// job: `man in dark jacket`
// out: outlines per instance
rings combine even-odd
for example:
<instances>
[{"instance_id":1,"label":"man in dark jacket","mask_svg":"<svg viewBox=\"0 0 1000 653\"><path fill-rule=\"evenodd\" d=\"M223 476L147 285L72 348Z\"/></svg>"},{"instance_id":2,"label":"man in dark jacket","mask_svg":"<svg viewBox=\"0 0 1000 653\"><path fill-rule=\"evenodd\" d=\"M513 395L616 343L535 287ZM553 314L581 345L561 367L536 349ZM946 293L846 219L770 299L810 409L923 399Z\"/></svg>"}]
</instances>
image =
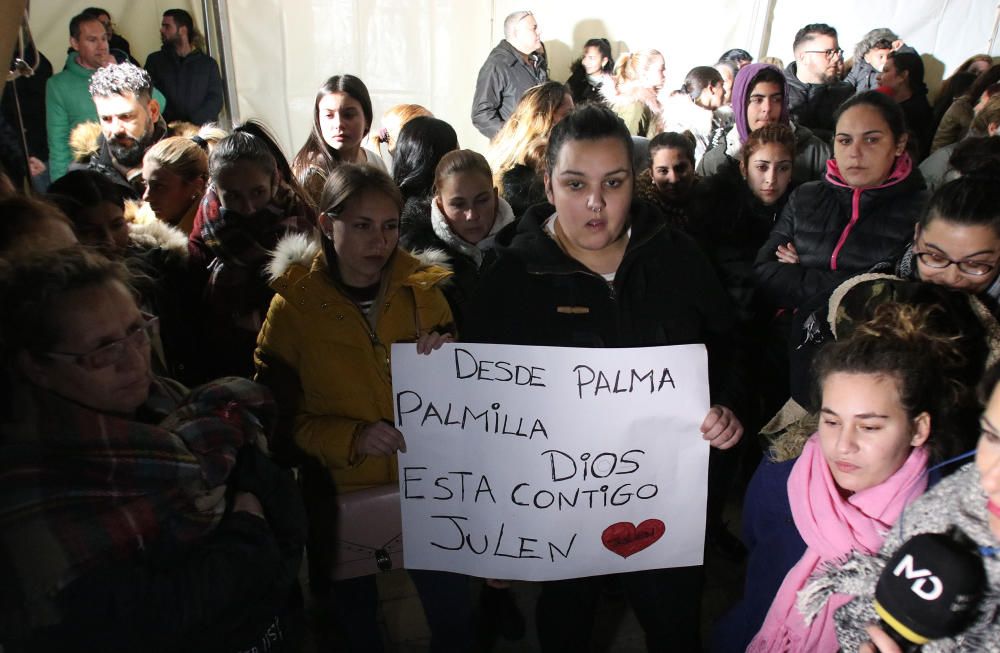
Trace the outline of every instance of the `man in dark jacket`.
<instances>
[{"instance_id":1,"label":"man in dark jacket","mask_svg":"<svg viewBox=\"0 0 1000 653\"><path fill-rule=\"evenodd\" d=\"M854 95L854 87L838 78L838 70L843 59L843 51L839 46L836 29L822 23L807 25L797 32L793 45L795 60L785 68L789 91L789 108L795 124L807 127L823 140L829 140L835 127L834 115L840 104Z\"/></svg>"},{"instance_id":2,"label":"man in dark jacket","mask_svg":"<svg viewBox=\"0 0 1000 653\"><path fill-rule=\"evenodd\" d=\"M217 62L200 49L201 36L195 29L191 15L182 9L170 9L163 13L160 31L162 46L160 51L149 54L145 67L151 76L156 87L162 90L167 99L168 107L164 115L166 121L184 120L199 125L217 120L223 105L223 86Z\"/></svg>"},{"instance_id":3,"label":"man in dark jacket","mask_svg":"<svg viewBox=\"0 0 1000 653\"><path fill-rule=\"evenodd\" d=\"M98 151L87 164L72 164L69 169L93 169L124 188L126 197L137 199L143 195L142 162L146 150L166 135L166 125L160 113L159 103L152 95L152 83L148 72L129 63L124 63L104 67L94 73L90 82L89 91L97 110L102 133L98 143Z\"/></svg>"},{"instance_id":4,"label":"man in dark jacket","mask_svg":"<svg viewBox=\"0 0 1000 653\"><path fill-rule=\"evenodd\" d=\"M473 124L486 137L492 139L512 113L524 92L533 86L546 82L548 78L547 64L537 22L533 14L527 11L520 11L510 14L504 21L504 38L492 51L479 71L471 114Z\"/></svg>"}]
</instances>

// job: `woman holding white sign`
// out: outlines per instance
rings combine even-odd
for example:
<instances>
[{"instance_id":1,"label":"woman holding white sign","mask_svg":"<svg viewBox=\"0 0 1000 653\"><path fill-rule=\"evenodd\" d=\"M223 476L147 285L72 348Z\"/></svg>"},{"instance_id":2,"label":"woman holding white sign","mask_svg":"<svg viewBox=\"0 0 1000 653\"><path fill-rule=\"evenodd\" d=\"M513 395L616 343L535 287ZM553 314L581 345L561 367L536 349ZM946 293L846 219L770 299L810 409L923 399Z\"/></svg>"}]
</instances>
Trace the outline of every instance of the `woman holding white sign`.
<instances>
[{"instance_id":1,"label":"woman holding white sign","mask_svg":"<svg viewBox=\"0 0 1000 653\"><path fill-rule=\"evenodd\" d=\"M703 343L708 346L710 379L715 403L702 424L703 436L717 449L733 447L742 436L742 426L731 408L738 396L738 366L734 364L734 318L730 302L709 263L689 237L667 225L663 215L648 203L633 199L632 139L626 125L608 108L589 104L573 111L553 129L549 142L544 180L548 202L529 209L514 228L500 233L497 261L483 273L482 282L469 307L464 339L474 342L556 346L631 347ZM643 628L650 651L697 650L701 585L700 566L622 574L618 577ZM539 638L544 651L588 651L594 613L600 593L600 578L590 577L545 583L538 604Z\"/></svg>"},{"instance_id":2,"label":"woman holding white sign","mask_svg":"<svg viewBox=\"0 0 1000 653\"><path fill-rule=\"evenodd\" d=\"M394 427L389 355L393 342L415 342L419 353L428 353L451 339L453 316L438 285L450 274L440 267L427 266L397 247L402 198L391 177L374 167L344 164L332 170L321 195L318 238L295 235L279 243L269 270L276 294L257 342L257 379L273 389L298 448L319 465L303 465L303 475L323 475L304 484L320 490L304 492L312 528L330 537L316 543L318 552L336 547L332 529L334 493L329 488L330 477L344 501L354 491L398 482L395 452L407 450L402 434ZM466 576L416 570L409 572L418 589L432 634L431 651L467 651L471 646L471 619ZM345 650L368 653L382 651L382 638L377 622L378 599L373 564L369 575L335 581L332 586L341 634L347 639ZM328 564L310 575L339 576Z\"/></svg>"}]
</instances>

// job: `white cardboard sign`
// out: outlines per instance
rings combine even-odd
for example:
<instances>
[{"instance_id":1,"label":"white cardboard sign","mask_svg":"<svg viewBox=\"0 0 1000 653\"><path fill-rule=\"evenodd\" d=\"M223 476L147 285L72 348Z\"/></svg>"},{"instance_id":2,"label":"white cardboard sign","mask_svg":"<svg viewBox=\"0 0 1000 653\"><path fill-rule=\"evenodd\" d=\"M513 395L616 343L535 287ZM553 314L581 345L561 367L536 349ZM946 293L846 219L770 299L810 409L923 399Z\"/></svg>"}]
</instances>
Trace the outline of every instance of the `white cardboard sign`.
<instances>
[{"instance_id":1,"label":"white cardboard sign","mask_svg":"<svg viewBox=\"0 0 1000 653\"><path fill-rule=\"evenodd\" d=\"M443 570L490 578L539 581L702 564L709 448L698 430L710 406L706 351L703 345L624 349L604 349L465 344L448 344L427 356L417 355L413 343L392 345L392 368L396 427L403 433L408 451L398 454L405 562L408 568Z\"/></svg>"}]
</instances>

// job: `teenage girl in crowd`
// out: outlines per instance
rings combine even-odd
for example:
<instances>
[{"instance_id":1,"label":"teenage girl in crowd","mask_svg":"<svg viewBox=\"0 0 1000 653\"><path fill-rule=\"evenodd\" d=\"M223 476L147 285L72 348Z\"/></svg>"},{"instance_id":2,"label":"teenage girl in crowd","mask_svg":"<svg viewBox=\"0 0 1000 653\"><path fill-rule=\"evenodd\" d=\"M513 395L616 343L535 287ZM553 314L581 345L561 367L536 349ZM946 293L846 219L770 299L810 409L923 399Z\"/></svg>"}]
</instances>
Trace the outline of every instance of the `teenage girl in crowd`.
<instances>
[{"instance_id":1,"label":"teenage girl in crowd","mask_svg":"<svg viewBox=\"0 0 1000 653\"><path fill-rule=\"evenodd\" d=\"M362 141L370 132L373 122L373 110L369 92L362 80L352 75L331 76L319 89L314 102L312 130L305 143L293 158L292 169L297 180L314 203L318 202L325 182L332 170L342 163L368 164L385 171L387 167L377 153L362 147Z\"/></svg>"},{"instance_id":2,"label":"teenage girl in crowd","mask_svg":"<svg viewBox=\"0 0 1000 653\"><path fill-rule=\"evenodd\" d=\"M942 481L906 509L895 528L890 529L882 548L875 557L856 552L841 568L816 579L814 587L824 587L819 595L824 598L829 591L857 594L858 598L836 611L835 619L839 643L845 651L858 650L862 653L903 653L902 649L876 624L879 617L875 610L875 588L888 560L912 537L922 534L943 534L956 527L971 540L971 547L981 558L985 574L985 588L971 621L954 636L936 639L925 644L921 650L937 653L1000 653L1000 501L1000 366L994 366L984 377L981 389L987 404L981 416L974 461Z\"/></svg>"},{"instance_id":3,"label":"teenage girl in crowd","mask_svg":"<svg viewBox=\"0 0 1000 653\"><path fill-rule=\"evenodd\" d=\"M951 373L965 364L948 315L940 306L913 306L891 303L879 307L873 320L857 328L852 336L829 345L818 354L815 370L821 405L818 429L797 458L782 463L766 462L759 467L747 491L743 516L744 538L750 551L744 596L740 604L717 626L715 651L810 651L835 653L838 649L832 614L851 598L836 594L815 607L811 620L805 620L796 605L797 595L814 572L834 568L850 553L874 554L905 506L915 500L927 486L926 470L939 441L954 437L945 414L973 389L954 382Z\"/></svg>"},{"instance_id":4,"label":"teenage girl in crowd","mask_svg":"<svg viewBox=\"0 0 1000 653\"><path fill-rule=\"evenodd\" d=\"M732 101L735 123L723 139L702 158L698 166L698 174L707 178L728 166L736 167L740 158L739 152L751 132L767 125L780 123L791 127L795 135L796 145L796 156L793 168L793 180L798 183L819 179L826 170L826 163L831 154L830 146L804 127L792 124L789 117L787 83L783 72L771 64L749 64L739 70L733 84Z\"/></svg>"},{"instance_id":5,"label":"teenage girl in crowd","mask_svg":"<svg viewBox=\"0 0 1000 653\"><path fill-rule=\"evenodd\" d=\"M158 220L174 226L187 235L191 233L196 213L208 184L208 161L207 144L199 138L170 137L157 142L145 153L143 161L143 177L146 183L146 189L143 198Z\"/></svg>"},{"instance_id":6,"label":"teenage girl in crowd","mask_svg":"<svg viewBox=\"0 0 1000 653\"><path fill-rule=\"evenodd\" d=\"M650 168L642 171L636 178L636 195L653 203L661 210L670 225L685 230L689 229L688 205L696 191L696 186L699 180L695 170L695 142L689 133L664 132L657 135L649 142Z\"/></svg>"},{"instance_id":7,"label":"teenage girl in crowd","mask_svg":"<svg viewBox=\"0 0 1000 653\"><path fill-rule=\"evenodd\" d=\"M680 133L687 131L694 136L696 143L694 156L696 164L712 146L721 127L715 116L715 110L722 106L724 95L724 83L721 75L715 68L707 66L698 66L689 71L680 89L665 100L659 126L663 131Z\"/></svg>"},{"instance_id":8,"label":"teenage girl in crowd","mask_svg":"<svg viewBox=\"0 0 1000 653\"><path fill-rule=\"evenodd\" d=\"M571 64L570 69L571 74L567 82L575 104L580 104L587 102L604 102L603 88L614 86L612 75L614 67L610 42L604 38L594 38L587 41L584 46L582 57Z\"/></svg>"},{"instance_id":9,"label":"teenage girl in crowd","mask_svg":"<svg viewBox=\"0 0 1000 653\"><path fill-rule=\"evenodd\" d=\"M261 125L251 122L237 129L215 146L209 159L210 184L199 208L189 243L190 265L200 281L202 333L198 346L204 366L199 372L203 381L229 375L251 376L253 368L253 355L256 339L273 294L266 281L264 270L277 243L287 233L310 233L315 224L315 210L299 189L278 146Z\"/></svg>"},{"instance_id":10,"label":"teenage girl in crowd","mask_svg":"<svg viewBox=\"0 0 1000 653\"><path fill-rule=\"evenodd\" d=\"M727 297L704 256L688 236L667 227L655 209L645 202L633 202L632 136L622 122L610 109L590 103L577 109L555 126L549 140L544 181L548 203L532 207L509 232L510 240L500 244L498 260L483 274L481 284L469 307L463 339L474 342L557 346L636 347L700 342L707 344L714 403L702 425L702 436L716 448L732 448L742 435L742 426L729 406L737 405L741 389L735 346L735 325ZM698 650L698 625L701 567L689 567L623 574L618 577L645 632L648 650ZM544 583L536 612L542 651L587 651L602 578L583 578ZM569 314L556 309L567 305L589 309ZM682 277L691 283L675 283Z\"/></svg>"},{"instance_id":11,"label":"teenage girl in crowd","mask_svg":"<svg viewBox=\"0 0 1000 653\"><path fill-rule=\"evenodd\" d=\"M622 54L616 64L614 78L615 84L610 87L601 86L607 103L624 122L632 135L651 138L661 131L659 122L662 107L659 95L665 81L665 58L655 48Z\"/></svg>"},{"instance_id":12,"label":"teenage girl in crowd","mask_svg":"<svg viewBox=\"0 0 1000 653\"><path fill-rule=\"evenodd\" d=\"M458 149L457 135L453 127L444 121L431 117L416 117L407 123L400 131L395 150L394 165L392 176L394 181L400 189L405 202L426 200L432 194L435 170L442 157L449 152Z\"/></svg>"},{"instance_id":13,"label":"teenage girl in crowd","mask_svg":"<svg viewBox=\"0 0 1000 653\"><path fill-rule=\"evenodd\" d=\"M261 332L256 353L257 379L273 389L286 418L291 417L294 443L318 465L303 465L302 474L323 474L342 493L399 482L395 452L407 448L401 433L394 426L389 354L394 343L415 341L418 353L427 353L453 338L453 316L439 286L450 274L440 267L428 267L398 247L401 200L399 190L385 172L373 167L344 164L333 170L320 198L319 228L313 239L301 233L279 243L269 269L276 294ZM432 631L431 651L468 651L472 645L467 576L410 569ZM336 617L348 651L370 653L383 650L377 618L378 598L374 575L333 582ZM303 483L323 490L317 493L304 492L311 519L332 519L328 505L334 500L328 484L303 478ZM311 529L332 534L332 524L311 524ZM312 575L332 574L332 568L309 570ZM322 544L330 550L336 545L331 538Z\"/></svg>"},{"instance_id":14,"label":"teenage girl in crowd","mask_svg":"<svg viewBox=\"0 0 1000 653\"><path fill-rule=\"evenodd\" d=\"M510 204L498 196L489 164L482 155L471 150L459 150L445 154L435 170L432 199L422 204L409 203L403 210L400 243L403 248L421 257L438 256L455 274L442 288L449 302L461 335L466 304L472 296L485 261L494 247L497 233L515 220Z\"/></svg>"},{"instance_id":15,"label":"teenage girl in crowd","mask_svg":"<svg viewBox=\"0 0 1000 653\"><path fill-rule=\"evenodd\" d=\"M545 200L541 179L540 163L544 160L546 144L553 127L574 108L574 102L568 88L563 84L551 81L531 88L525 92L511 116L491 142L486 152L486 157L494 174L495 184L501 195L511 206L516 216L522 215L527 208Z\"/></svg>"},{"instance_id":16,"label":"teenage girl in crowd","mask_svg":"<svg viewBox=\"0 0 1000 653\"><path fill-rule=\"evenodd\" d=\"M433 117L432 113L423 106L415 104L400 104L389 108L382 116L381 127L372 139L376 151L385 163L390 174L392 170L394 154L399 133L406 123L415 118L421 116Z\"/></svg>"},{"instance_id":17,"label":"teenage girl in crowd","mask_svg":"<svg viewBox=\"0 0 1000 653\"><path fill-rule=\"evenodd\" d=\"M735 304L748 355L748 362L759 383L757 397L746 416L755 426L770 417L770 412L786 400L784 382L773 379L773 369L767 362L768 330L771 314L758 295L753 266L758 250L766 240L786 204L793 187L792 174L795 158L795 136L789 126L778 123L764 126L750 133L740 152L738 175L729 168L700 182L698 192L690 208L693 218L689 229L708 256L716 273ZM773 346L784 346L784 341Z\"/></svg>"}]
</instances>

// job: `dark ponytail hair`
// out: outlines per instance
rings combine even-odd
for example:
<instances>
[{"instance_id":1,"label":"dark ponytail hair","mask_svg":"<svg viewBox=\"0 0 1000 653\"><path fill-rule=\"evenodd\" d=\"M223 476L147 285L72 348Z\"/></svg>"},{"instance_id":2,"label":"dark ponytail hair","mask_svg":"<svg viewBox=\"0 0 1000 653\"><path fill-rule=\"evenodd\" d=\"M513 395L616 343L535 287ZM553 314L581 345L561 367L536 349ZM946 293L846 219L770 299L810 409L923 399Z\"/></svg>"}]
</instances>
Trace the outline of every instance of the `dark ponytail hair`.
<instances>
[{"instance_id":1,"label":"dark ponytail hair","mask_svg":"<svg viewBox=\"0 0 1000 653\"><path fill-rule=\"evenodd\" d=\"M610 42L605 38L594 38L588 40L583 47L584 51L592 47L598 49L602 57L606 59L606 63L602 67L602 72L611 75L614 70L614 59L612 55Z\"/></svg>"},{"instance_id":2,"label":"dark ponytail hair","mask_svg":"<svg viewBox=\"0 0 1000 653\"><path fill-rule=\"evenodd\" d=\"M988 226L1000 238L1000 186L996 183L1000 172L1000 159L992 159L990 168L983 170L977 170L949 182L938 188L929 201L920 221L921 228L925 228L936 219L964 226Z\"/></svg>"},{"instance_id":3,"label":"dark ponytail hair","mask_svg":"<svg viewBox=\"0 0 1000 653\"><path fill-rule=\"evenodd\" d=\"M409 121L400 130L395 149L392 175L403 196L404 201L412 197L426 197L431 194L434 181L435 170L442 157L449 152L458 149L457 134L451 125L444 121L433 117L420 116Z\"/></svg>"},{"instance_id":4,"label":"dark ponytail hair","mask_svg":"<svg viewBox=\"0 0 1000 653\"><path fill-rule=\"evenodd\" d=\"M553 128L549 140L545 160L545 171L551 175L563 146L569 141L584 140L598 140L604 138L618 138L625 146L630 166L632 164L634 153L634 145L631 134L622 119L609 108L603 105L588 103L574 109Z\"/></svg>"},{"instance_id":5,"label":"dark ponytail hair","mask_svg":"<svg viewBox=\"0 0 1000 653\"><path fill-rule=\"evenodd\" d=\"M881 92L872 90L855 95L840 105L834 116L835 125L844 113L855 106L866 105L876 109L881 115L888 125L896 143L908 132L903 111L896 101Z\"/></svg>"},{"instance_id":6,"label":"dark ponytail hair","mask_svg":"<svg viewBox=\"0 0 1000 653\"><path fill-rule=\"evenodd\" d=\"M704 89L723 82L722 76L716 68L707 66L697 66L689 71L679 91L689 97L692 101L696 101L700 96Z\"/></svg>"},{"instance_id":7,"label":"dark ponytail hair","mask_svg":"<svg viewBox=\"0 0 1000 653\"><path fill-rule=\"evenodd\" d=\"M888 55L888 59L892 60L898 72L905 72L908 74L907 79L911 93L915 95L927 95L928 89L924 81L925 72L923 63L919 55L913 53L893 51Z\"/></svg>"}]
</instances>

